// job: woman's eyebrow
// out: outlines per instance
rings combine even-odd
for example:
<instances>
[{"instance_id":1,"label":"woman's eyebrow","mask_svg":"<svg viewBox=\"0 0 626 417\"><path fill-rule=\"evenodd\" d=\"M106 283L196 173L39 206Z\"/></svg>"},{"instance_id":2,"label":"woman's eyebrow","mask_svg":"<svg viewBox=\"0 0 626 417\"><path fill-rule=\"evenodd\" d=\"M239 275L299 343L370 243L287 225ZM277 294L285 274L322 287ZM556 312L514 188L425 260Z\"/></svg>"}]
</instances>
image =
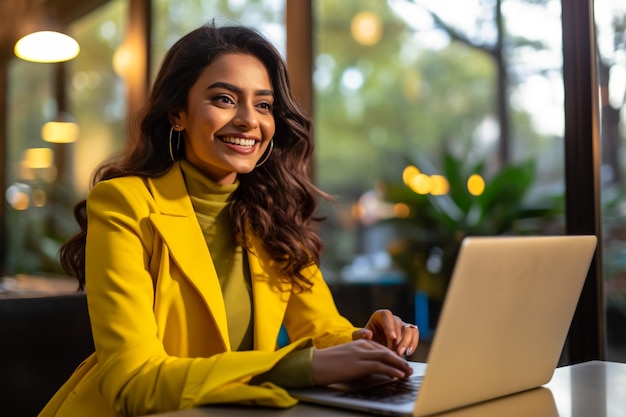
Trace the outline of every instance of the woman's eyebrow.
<instances>
[{"instance_id":1,"label":"woman's eyebrow","mask_svg":"<svg viewBox=\"0 0 626 417\"><path fill-rule=\"evenodd\" d=\"M208 86L207 89L218 88L223 88L233 92L240 95L243 94L243 90L239 87L229 83L225 82L218 81ZM274 96L273 90L257 90L255 93L256 96Z\"/></svg>"}]
</instances>

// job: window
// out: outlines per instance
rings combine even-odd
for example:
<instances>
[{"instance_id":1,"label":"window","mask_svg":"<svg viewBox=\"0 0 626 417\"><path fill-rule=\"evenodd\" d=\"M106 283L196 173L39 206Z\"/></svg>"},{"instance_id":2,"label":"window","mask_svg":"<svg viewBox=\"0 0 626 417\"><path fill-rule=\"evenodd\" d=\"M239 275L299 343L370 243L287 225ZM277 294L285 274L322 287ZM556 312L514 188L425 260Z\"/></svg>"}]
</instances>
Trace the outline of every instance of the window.
<instances>
[{"instance_id":1,"label":"window","mask_svg":"<svg viewBox=\"0 0 626 417\"><path fill-rule=\"evenodd\" d=\"M561 1L407 0L313 0L313 15L316 159L315 176L322 189L337 197L337 204L324 204L322 211L328 218L321 230L326 246L322 265L328 281L375 282L406 280L435 299L444 293L444 265L450 265L442 241L453 242L468 231L473 197L465 185L470 175L479 171L486 187L511 166L521 169L510 175L516 178L531 171L521 193L497 200L507 203L497 209L510 214L498 230L519 233L563 233L564 184ZM8 63L6 151L3 160L5 200L2 255L4 273L60 272L55 256L59 246L77 228L70 211L77 200L85 196L90 174L100 161L121 147L126 138L127 111L121 74L124 66L123 40L128 0L112 0L72 25L71 30L84 48L77 59L64 65L33 64L13 59ZM596 0L596 13L602 98L602 205L609 358L615 358L625 344L620 331L624 324L623 241L623 166L621 144L624 137L624 8L618 0ZM281 51L285 49L285 0L152 1L152 75L156 71L166 50L180 35L209 20L250 24L260 29ZM42 142L39 128L60 110L68 110L80 125L80 139L72 145ZM403 174L410 164L427 176L408 183L419 189L421 179L442 176L448 180L448 193L420 195L404 183ZM462 220L445 223L446 209L455 206ZM473 234L496 230L486 222L474 222ZM586 10L587 0L575 0L565 10ZM410 238L418 233L426 245L410 248ZM568 67L586 72L585 61ZM539 216L526 218L527 209L538 209ZM573 97L574 101L589 101L589 97ZM451 183L449 173L457 173L456 181ZM576 30L587 30L585 21Z\"/></svg>"},{"instance_id":2,"label":"window","mask_svg":"<svg viewBox=\"0 0 626 417\"><path fill-rule=\"evenodd\" d=\"M82 46L81 54L72 61L61 64L41 64L12 59L10 63L9 77L11 81L9 94L7 174L8 184L6 195L9 204L6 223L8 240L5 270L8 274L29 273L62 273L58 260L59 246L78 230L73 217L73 207L79 199L86 196L92 171L105 157L119 148L125 141L126 116L124 102L124 85L113 69L113 55L124 36L123 25L126 9L125 0L113 0L72 24L71 31ZM56 118L60 112L68 112L77 123L80 130L78 141L74 143L51 143L43 141L41 131L43 124Z\"/></svg>"},{"instance_id":3,"label":"window","mask_svg":"<svg viewBox=\"0 0 626 417\"><path fill-rule=\"evenodd\" d=\"M47 251L42 238L46 233L47 221L51 215L49 193L58 175L53 165L53 147L41 139L40 130L45 121L53 117L55 108L54 92L52 87L54 67L13 59L9 66L8 76L15 81L9 84L7 125L7 188L5 194L8 205L6 224L7 228L7 253L5 269L10 273L20 272L29 273L36 271L45 263L51 266L54 260L54 247Z\"/></svg>"},{"instance_id":4,"label":"window","mask_svg":"<svg viewBox=\"0 0 626 417\"><path fill-rule=\"evenodd\" d=\"M256 28L268 38L284 55L285 35L284 13L285 5L285 0L218 0L209 2L198 0L175 1L155 0L153 4L153 27L152 31L154 58L152 64L152 73L155 75L166 52L181 36L201 25L215 20L215 24L244 24Z\"/></svg>"},{"instance_id":5,"label":"window","mask_svg":"<svg viewBox=\"0 0 626 417\"><path fill-rule=\"evenodd\" d=\"M455 2L394 0L388 1L314 1L315 66L314 71L317 164L316 177L321 188L337 197L337 203L323 206L328 219L321 231L326 244L324 269L328 280L359 282L382 282L406 279L415 290L427 293L433 303L441 303L460 239L466 234L539 233L563 234L563 95L560 2L555 0L543 2L503 1L499 12L494 2L460 0ZM466 183L474 173L479 186L485 182L484 194L493 193L497 204L483 207ZM408 185L406 166L414 166L412 183ZM443 183L443 191L433 188L436 181Z\"/></svg>"}]
</instances>

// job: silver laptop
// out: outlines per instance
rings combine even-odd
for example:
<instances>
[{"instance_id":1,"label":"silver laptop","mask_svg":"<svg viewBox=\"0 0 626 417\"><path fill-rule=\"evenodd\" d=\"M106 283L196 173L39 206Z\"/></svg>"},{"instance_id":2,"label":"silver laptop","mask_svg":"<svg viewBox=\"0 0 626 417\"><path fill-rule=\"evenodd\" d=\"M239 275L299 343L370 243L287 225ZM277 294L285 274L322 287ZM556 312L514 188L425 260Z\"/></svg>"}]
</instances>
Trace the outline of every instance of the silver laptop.
<instances>
[{"instance_id":1,"label":"silver laptop","mask_svg":"<svg viewBox=\"0 0 626 417\"><path fill-rule=\"evenodd\" d=\"M466 237L462 243L426 364L411 362L415 374L409 379L415 381L420 390L399 403L382 393L391 389L387 386L405 382L397 381L366 388L343 385L289 391L301 401L368 412L380 415L423 416L455 409L538 387L549 382L558 363L567 334L596 246L596 236L535 236L529 237ZM400 386L399 391L410 389Z\"/></svg>"}]
</instances>

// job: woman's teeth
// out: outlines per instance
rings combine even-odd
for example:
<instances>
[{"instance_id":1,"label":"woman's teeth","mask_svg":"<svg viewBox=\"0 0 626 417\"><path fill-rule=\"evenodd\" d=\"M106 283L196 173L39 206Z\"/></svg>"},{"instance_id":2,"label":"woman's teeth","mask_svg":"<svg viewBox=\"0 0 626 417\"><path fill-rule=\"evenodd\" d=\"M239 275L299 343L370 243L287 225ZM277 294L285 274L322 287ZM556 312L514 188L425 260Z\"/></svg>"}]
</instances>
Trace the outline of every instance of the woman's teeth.
<instances>
[{"instance_id":1,"label":"woman's teeth","mask_svg":"<svg viewBox=\"0 0 626 417\"><path fill-rule=\"evenodd\" d=\"M227 143L228 143L240 146L249 147L254 146L256 140L252 139L247 139L235 137L221 137L221 140Z\"/></svg>"}]
</instances>

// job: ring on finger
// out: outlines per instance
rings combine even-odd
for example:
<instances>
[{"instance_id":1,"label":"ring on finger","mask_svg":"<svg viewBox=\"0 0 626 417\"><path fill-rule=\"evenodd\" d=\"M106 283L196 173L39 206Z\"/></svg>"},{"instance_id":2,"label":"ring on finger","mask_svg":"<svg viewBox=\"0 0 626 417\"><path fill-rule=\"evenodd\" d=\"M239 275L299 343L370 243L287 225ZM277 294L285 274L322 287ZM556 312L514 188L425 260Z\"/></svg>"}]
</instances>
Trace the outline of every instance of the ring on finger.
<instances>
[{"instance_id":1,"label":"ring on finger","mask_svg":"<svg viewBox=\"0 0 626 417\"><path fill-rule=\"evenodd\" d=\"M403 327L406 328L410 328L417 329L418 327L414 324L404 324Z\"/></svg>"}]
</instances>

